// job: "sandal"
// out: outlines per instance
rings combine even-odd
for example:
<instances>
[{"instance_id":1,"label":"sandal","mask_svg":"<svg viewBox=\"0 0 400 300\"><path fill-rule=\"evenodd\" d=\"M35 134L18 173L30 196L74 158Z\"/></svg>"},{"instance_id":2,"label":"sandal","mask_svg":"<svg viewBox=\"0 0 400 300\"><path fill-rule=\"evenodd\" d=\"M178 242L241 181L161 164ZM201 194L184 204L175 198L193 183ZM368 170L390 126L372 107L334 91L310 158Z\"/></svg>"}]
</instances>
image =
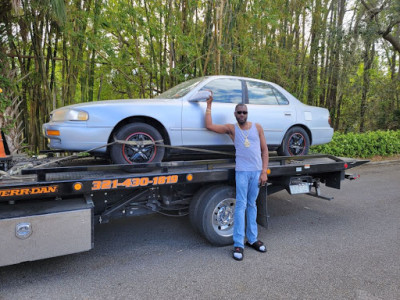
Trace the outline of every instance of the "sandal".
<instances>
[{"instance_id":1,"label":"sandal","mask_svg":"<svg viewBox=\"0 0 400 300\"><path fill-rule=\"evenodd\" d=\"M258 240L252 244L250 244L247 240L246 245L251 247L256 250L260 252L267 252L267 249L265 245L261 241Z\"/></svg>"},{"instance_id":2,"label":"sandal","mask_svg":"<svg viewBox=\"0 0 400 300\"><path fill-rule=\"evenodd\" d=\"M243 252L244 250L243 248L239 247L235 247L233 253L233 258L238 261L242 261L244 256Z\"/></svg>"}]
</instances>

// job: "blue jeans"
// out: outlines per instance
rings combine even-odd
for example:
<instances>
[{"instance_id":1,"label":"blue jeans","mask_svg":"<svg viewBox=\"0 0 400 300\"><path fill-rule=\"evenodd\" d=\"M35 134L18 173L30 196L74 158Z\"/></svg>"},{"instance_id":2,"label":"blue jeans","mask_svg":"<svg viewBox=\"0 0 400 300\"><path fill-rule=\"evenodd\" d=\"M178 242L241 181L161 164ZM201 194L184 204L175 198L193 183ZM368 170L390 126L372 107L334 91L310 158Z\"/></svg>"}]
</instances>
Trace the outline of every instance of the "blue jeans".
<instances>
[{"instance_id":1,"label":"blue jeans","mask_svg":"<svg viewBox=\"0 0 400 300\"><path fill-rule=\"evenodd\" d=\"M256 200L258 196L259 190L258 184L261 171L236 171L236 203L234 215L234 222L233 235L234 247L244 247L245 232L247 237L248 242L252 244L257 241L258 232L256 219L257 217L257 211ZM247 224L245 224L247 220Z\"/></svg>"}]
</instances>

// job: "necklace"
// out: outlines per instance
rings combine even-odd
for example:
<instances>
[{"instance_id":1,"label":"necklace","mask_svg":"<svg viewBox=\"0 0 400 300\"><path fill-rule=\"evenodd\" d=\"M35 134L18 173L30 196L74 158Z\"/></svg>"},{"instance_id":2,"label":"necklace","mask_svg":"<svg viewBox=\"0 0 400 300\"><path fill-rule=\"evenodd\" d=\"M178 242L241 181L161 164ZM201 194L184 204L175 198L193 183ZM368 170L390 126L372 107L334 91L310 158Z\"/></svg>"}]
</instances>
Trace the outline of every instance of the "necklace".
<instances>
[{"instance_id":1,"label":"necklace","mask_svg":"<svg viewBox=\"0 0 400 300\"><path fill-rule=\"evenodd\" d=\"M247 130L247 134L245 136L245 134L240 127L241 126L237 123L239 129L244 139L244 145L246 148L250 147L250 143L248 139L249 134L249 130Z\"/></svg>"}]
</instances>

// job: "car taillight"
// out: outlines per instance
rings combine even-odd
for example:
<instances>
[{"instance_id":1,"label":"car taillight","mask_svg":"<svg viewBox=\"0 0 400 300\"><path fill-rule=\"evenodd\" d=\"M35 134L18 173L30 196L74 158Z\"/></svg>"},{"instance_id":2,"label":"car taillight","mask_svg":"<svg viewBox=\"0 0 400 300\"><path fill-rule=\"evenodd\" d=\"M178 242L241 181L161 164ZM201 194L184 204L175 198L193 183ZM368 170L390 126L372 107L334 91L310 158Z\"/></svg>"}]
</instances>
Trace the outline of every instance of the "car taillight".
<instances>
[{"instance_id":1,"label":"car taillight","mask_svg":"<svg viewBox=\"0 0 400 300\"><path fill-rule=\"evenodd\" d=\"M331 127L332 127L331 119L330 115L328 118L328 122Z\"/></svg>"}]
</instances>

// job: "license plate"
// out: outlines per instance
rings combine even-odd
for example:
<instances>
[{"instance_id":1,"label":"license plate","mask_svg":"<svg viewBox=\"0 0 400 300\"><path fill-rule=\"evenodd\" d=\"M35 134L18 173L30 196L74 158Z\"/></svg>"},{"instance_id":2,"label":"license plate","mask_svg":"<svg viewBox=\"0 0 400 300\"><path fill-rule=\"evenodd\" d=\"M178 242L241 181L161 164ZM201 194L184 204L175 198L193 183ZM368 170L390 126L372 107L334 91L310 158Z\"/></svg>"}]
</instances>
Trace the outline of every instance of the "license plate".
<instances>
[{"instance_id":1,"label":"license plate","mask_svg":"<svg viewBox=\"0 0 400 300\"><path fill-rule=\"evenodd\" d=\"M291 185L289 186L290 190L290 194L298 194L309 193L310 191L310 187L308 183L304 183L304 184Z\"/></svg>"}]
</instances>

